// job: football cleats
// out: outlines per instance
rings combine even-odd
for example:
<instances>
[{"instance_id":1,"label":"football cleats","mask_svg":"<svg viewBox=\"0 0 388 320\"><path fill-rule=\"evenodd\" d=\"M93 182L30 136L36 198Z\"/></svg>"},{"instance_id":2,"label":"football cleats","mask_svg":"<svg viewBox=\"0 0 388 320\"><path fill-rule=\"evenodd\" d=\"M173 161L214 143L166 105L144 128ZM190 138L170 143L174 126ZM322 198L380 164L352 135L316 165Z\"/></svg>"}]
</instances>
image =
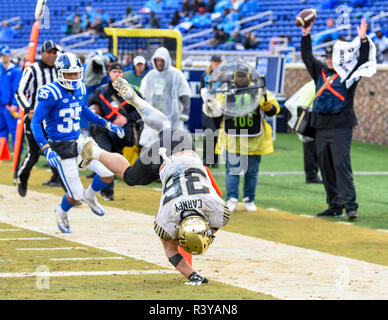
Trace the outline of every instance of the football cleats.
<instances>
[{"instance_id":1,"label":"football cleats","mask_svg":"<svg viewBox=\"0 0 388 320\"><path fill-rule=\"evenodd\" d=\"M59 84L66 89L70 90L74 90L77 88L78 84L83 78L83 67L80 61L76 55L68 52L61 55L57 58L55 62L55 66L57 73L57 79ZM76 78L69 78L68 74L78 73Z\"/></svg>"},{"instance_id":2,"label":"football cleats","mask_svg":"<svg viewBox=\"0 0 388 320\"><path fill-rule=\"evenodd\" d=\"M210 229L209 223L201 216L196 213L189 215L182 219L178 227L178 237L177 239L180 246L187 252L194 255L199 255L204 253L208 249L210 245L213 241L214 237Z\"/></svg>"}]
</instances>

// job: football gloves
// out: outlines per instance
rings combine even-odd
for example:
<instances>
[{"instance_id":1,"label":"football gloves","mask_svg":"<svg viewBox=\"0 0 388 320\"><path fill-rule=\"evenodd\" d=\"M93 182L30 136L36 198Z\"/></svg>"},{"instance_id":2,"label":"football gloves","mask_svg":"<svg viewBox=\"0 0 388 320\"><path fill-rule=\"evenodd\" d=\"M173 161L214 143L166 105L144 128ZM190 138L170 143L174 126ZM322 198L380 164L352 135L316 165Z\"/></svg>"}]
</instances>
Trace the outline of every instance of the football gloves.
<instances>
[{"instance_id":1,"label":"football gloves","mask_svg":"<svg viewBox=\"0 0 388 320\"><path fill-rule=\"evenodd\" d=\"M198 286L199 286L203 283L207 283L209 282L207 278L200 276L197 272L193 272L189 277L189 281L185 283L185 285Z\"/></svg>"},{"instance_id":2,"label":"football gloves","mask_svg":"<svg viewBox=\"0 0 388 320\"><path fill-rule=\"evenodd\" d=\"M44 154L48 163L50 167L57 167L60 163L61 159L58 154L49 147L48 146L45 150L44 148Z\"/></svg>"},{"instance_id":3,"label":"football gloves","mask_svg":"<svg viewBox=\"0 0 388 320\"><path fill-rule=\"evenodd\" d=\"M267 111L271 111L272 105L270 101L266 101L262 104L260 104L260 106L262 110L262 111L266 112Z\"/></svg>"},{"instance_id":4,"label":"football gloves","mask_svg":"<svg viewBox=\"0 0 388 320\"><path fill-rule=\"evenodd\" d=\"M108 130L117 134L117 135L120 139L124 138L125 134L124 131L121 127L110 122L107 122L105 126Z\"/></svg>"}]
</instances>

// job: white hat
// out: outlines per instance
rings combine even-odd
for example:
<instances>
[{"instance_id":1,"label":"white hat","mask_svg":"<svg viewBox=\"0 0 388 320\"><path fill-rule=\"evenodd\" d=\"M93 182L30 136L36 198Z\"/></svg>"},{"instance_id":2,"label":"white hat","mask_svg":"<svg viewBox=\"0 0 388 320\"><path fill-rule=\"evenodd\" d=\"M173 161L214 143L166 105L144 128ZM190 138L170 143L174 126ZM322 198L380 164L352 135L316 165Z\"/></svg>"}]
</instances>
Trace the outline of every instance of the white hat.
<instances>
[{"instance_id":1,"label":"white hat","mask_svg":"<svg viewBox=\"0 0 388 320\"><path fill-rule=\"evenodd\" d=\"M138 65L136 64L141 63L146 64L146 61L144 57L142 56L136 56L133 60L133 65Z\"/></svg>"}]
</instances>

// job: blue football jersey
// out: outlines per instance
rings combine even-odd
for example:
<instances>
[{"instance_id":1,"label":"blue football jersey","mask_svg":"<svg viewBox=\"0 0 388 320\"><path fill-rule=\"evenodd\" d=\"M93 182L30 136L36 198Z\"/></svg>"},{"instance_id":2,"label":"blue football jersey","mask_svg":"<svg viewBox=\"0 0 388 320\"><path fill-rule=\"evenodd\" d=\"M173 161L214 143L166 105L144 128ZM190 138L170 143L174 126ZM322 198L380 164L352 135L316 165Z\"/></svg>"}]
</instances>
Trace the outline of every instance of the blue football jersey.
<instances>
[{"instance_id":1,"label":"blue football jersey","mask_svg":"<svg viewBox=\"0 0 388 320\"><path fill-rule=\"evenodd\" d=\"M54 141L61 141L74 140L78 138L81 132L80 127L81 116L92 122L102 126L106 123L106 120L95 114L89 110L86 99L86 90L85 86L81 81L77 86L76 90L72 93L62 87L57 81L40 87L38 91L38 103L33 116L31 126L35 139L40 147L48 143L39 124L43 123L49 140Z\"/></svg>"}]
</instances>

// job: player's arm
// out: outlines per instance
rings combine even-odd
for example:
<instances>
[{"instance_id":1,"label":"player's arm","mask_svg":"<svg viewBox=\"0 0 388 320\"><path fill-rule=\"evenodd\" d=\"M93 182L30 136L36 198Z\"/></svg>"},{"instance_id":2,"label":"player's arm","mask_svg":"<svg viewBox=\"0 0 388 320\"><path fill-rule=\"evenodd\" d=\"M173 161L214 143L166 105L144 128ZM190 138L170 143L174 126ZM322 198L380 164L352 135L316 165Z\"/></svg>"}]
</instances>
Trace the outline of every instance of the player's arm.
<instances>
[{"instance_id":1,"label":"player's arm","mask_svg":"<svg viewBox=\"0 0 388 320\"><path fill-rule=\"evenodd\" d=\"M98 115L93 112L84 104L83 103L81 116L87 120L99 126L104 127L113 132L117 134L120 139L122 139L123 138L125 134L122 128L119 126L107 121L102 117Z\"/></svg>"},{"instance_id":2,"label":"player's arm","mask_svg":"<svg viewBox=\"0 0 388 320\"><path fill-rule=\"evenodd\" d=\"M178 246L178 240L165 240L161 239L166 255L170 263L189 280L189 281L184 284L189 285L200 285L203 283L208 283L208 279L199 275L190 265L183 256L179 253Z\"/></svg>"},{"instance_id":3,"label":"player's arm","mask_svg":"<svg viewBox=\"0 0 388 320\"><path fill-rule=\"evenodd\" d=\"M316 81L318 78L319 73L323 65L319 60L314 57L312 50L312 44L311 35L310 33L313 22L309 27L305 28L302 28L302 32L303 32L302 36L301 45L301 56L304 63L308 71L312 78Z\"/></svg>"},{"instance_id":4,"label":"player's arm","mask_svg":"<svg viewBox=\"0 0 388 320\"><path fill-rule=\"evenodd\" d=\"M24 112L27 113L30 111L30 103L28 102L27 95L29 93L29 89L30 87L33 82L33 78L34 78L32 70L30 65L30 67L26 68L23 73L17 89L15 95L16 100L19 106L23 108Z\"/></svg>"},{"instance_id":5,"label":"player's arm","mask_svg":"<svg viewBox=\"0 0 388 320\"><path fill-rule=\"evenodd\" d=\"M31 130L36 141L38 145L43 152L49 165L52 167L58 167L61 159L57 153L51 149L45 137L42 127L42 123L47 117L52 108L56 105L56 101L51 92L44 87L41 87L38 92L38 103L35 109L34 115L32 116L31 123Z\"/></svg>"},{"instance_id":6,"label":"player's arm","mask_svg":"<svg viewBox=\"0 0 388 320\"><path fill-rule=\"evenodd\" d=\"M41 149L46 146L48 146L48 142L44 134L42 127L42 122L45 120L52 108L56 103L55 99L49 91L42 86L38 91L38 102L33 116L31 122L31 130L36 141L38 145Z\"/></svg>"}]
</instances>

